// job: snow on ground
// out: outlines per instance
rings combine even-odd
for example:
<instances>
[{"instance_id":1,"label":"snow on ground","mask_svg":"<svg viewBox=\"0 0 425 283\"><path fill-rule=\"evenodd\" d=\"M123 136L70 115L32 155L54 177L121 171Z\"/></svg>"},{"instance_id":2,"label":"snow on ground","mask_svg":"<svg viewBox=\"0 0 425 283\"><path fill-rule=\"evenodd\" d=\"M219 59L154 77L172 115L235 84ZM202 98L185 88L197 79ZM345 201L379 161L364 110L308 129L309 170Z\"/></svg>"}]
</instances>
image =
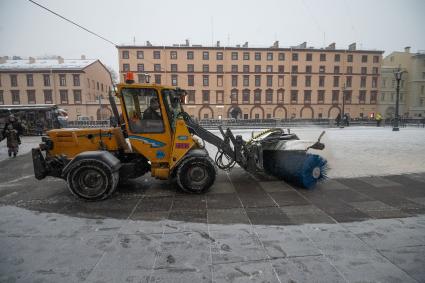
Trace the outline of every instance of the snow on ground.
<instances>
[{"instance_id":1,"label":"snow on ground","mask_svg":"<svg viewBox=\"0 0 425 283\"><path fill-rule=\"evenodd\" d=\"M290 129L292 133L296 133L300 139L315 140L324 129L326 133L322 140L325 144L326 148L322 151L314 151L323 156L327 159L331 169L328 174L330 178L343 177L353 177L421 172L425 172L425 129L421 128L401 128L399 132L394 132L389 128L359 127L341 128L323 128L306 127ZM23 141L20 147L19 154L24 154L30 152L31 148L36 147L41 140L40 137L23 137ZM0 143L0 161L8 159L6 144L5 140ZM235 135L242 135L244 139L248 140L251 136L252 130L233 130ZM213 158L217 150L213 145L205 145ZM218 130L212 132L217 135L220 135ZM254 130L255 134L264 130Z\"/></svg>"}]
</instances>

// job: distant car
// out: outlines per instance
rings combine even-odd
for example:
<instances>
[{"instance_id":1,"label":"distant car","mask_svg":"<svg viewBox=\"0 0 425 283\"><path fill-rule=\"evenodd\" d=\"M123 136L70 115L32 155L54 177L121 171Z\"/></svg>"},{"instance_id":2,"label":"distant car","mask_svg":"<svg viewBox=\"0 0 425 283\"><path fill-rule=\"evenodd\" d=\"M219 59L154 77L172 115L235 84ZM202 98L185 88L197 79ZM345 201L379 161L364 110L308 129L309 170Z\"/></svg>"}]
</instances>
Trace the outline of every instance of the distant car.
<instances>
[{"instance_id":1,"label":"distant car","mask_svg":"<svg viewBox=\"0 0 425 283\"><path fill-rule=\"evenodd\" d=\"M86 116L78 116L77 119L77 121L90 121L90 118Z\"/></svg>"}]
</instances>

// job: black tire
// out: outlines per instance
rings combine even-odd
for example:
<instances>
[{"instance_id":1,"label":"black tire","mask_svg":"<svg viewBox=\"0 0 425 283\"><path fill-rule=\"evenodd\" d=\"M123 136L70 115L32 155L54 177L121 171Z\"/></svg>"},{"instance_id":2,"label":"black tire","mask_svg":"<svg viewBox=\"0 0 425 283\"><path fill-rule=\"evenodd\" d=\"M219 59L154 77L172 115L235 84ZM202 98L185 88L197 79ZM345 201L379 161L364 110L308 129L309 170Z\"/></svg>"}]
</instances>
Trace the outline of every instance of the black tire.
<instances>
[{"instance_id":1,"label":"black tire","mask_svg":"<svg viewBox=\"0 0 425 283\"><path fill-rule=\"evenodd\" d=\"M110 166L98 160L83 160L72 165L66 178L69 190L76 196L88 201L96 201L105 199L111 195L116 189L119 179L119 172L113 172Z\"/></svg>"},{"instance_id":2,"label":"black tire","mask_svg":"<svg viewBox=\"0 0 425 283\"><path fill-rule=\"evenodd\" d=\"M180 188L184 191L190 193L199 194L207 192L214 182L216 177L216 169L212 159L207 156L205 157L190 157L183 161L180 165L177 171L177 183Z\"/></svg>"}]
</instances>

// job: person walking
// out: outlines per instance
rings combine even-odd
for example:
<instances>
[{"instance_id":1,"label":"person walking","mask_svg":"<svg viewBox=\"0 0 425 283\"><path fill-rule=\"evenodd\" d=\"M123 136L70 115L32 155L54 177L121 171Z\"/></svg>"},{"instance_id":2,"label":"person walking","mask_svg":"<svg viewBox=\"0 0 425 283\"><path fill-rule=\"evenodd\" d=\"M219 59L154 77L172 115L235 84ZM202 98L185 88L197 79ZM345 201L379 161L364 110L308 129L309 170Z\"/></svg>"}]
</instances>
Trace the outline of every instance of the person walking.
<instances>
[{"instance_id":1,"label":"person walking","mask_svg":"<svg viewBox=\"0 0 425 283\"><path fill-rule=\"evenodd\" d=\"M19 145L18 138L18 131L14 129L13 128L12 124L8 124L6 129L5 132L6 140L7 138L8 155L10 158L13 154L13 157L17 157L16 156L18 152Z\"/></svg>"},{"instance_id":2,"label":"person walking","mask_svg":"<svg viewBox=\"0 0 425 283\"><path fill-rule=\"evenodd\" d=\"M349 117L348 113L345 113L344 116L344 124L348 127L350 123L349 118Z\"/></svg>"},{"instance_id":3,"label":"person walking","mask_svg":"<svg viewBox=\"0 0 425 283\"><path fill-rule=\"evenodd\" d=\"M336 118L335 121L338 127L340 126L341 120L341 114L339 113Z\"/></svg>"},{"instance_id":4,"label":"person walking","mask_svg":"<svg viewBox=\"0 0 425 283\"><path fill-rule=\"evenodd\" d=\"M17 131L17 136L18 144L21 144L21 141L20 136L22 135L23 131L22 125L21 124L16 117L12 114L10 115L9 115L8 119L5 124L2 133L2 139L6 137L6 130L7 130L9 125L12 125L12 128Z\"/></svg>"},{"instance_id":5,"label":"person walking","mask_svg":"<svg viewBox=\"0 0 425 283\"><path fill-rule=\"evenodd\" d=\"M42 136L43 132L44 124L39 118L36 122L35 126L36 130L36 135L38 136Z\"/></svg>"},{"instance_id":6,"label":"person walking","mask_svg":"<svg viewBox=\"0 0 425 283\"><path fill-rule=\"evenodd\" d=\"M380 127L381 123L383 119L382 115L378 112L376 115L375 119L377 123L377 127Z\"/></svg>"}]
</instances>

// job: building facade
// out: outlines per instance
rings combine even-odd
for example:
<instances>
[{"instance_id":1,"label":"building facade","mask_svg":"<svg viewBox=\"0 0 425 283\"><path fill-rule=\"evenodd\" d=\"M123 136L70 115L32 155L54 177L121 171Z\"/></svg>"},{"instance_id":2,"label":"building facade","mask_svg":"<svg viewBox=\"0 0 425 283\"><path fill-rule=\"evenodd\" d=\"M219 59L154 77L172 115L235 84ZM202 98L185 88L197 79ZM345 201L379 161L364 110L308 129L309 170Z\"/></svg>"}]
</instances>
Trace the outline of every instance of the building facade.
<instances>
[{"instance_id":1,"label":"building facade","mask_svg":"<svg viewBox=\"0 0 425 283\"><path fill-rule=\"evenodd\" d=\"M64 59L60 57L57 59L36 59L31 57L27 60L12 60L7 57L0 57L0 106L5 107L9 105L46 104L54 104L65 110L68 114L70 120L77 120L78 117L87 117L92 120L101 119L108 119L112 114L109 104L108 96L112 86L111 75L104 65L98 60L90 59L86 59L83 55L81 59Z\"/></svg>"},{"instance_id":2,"label":"building facade","mask_svg":"<svg viewBox=\"0 0 425 283\"><path fill-rule=\"evenodd\" d=\"M345 93L345 113L349 113L351 117L362 117L376 112L378 91L380 87L382 51L356 50L354 43L347 49L335 49L334 43L324 49L308 48L305 43L293 48L279 48L277 41L271 48L249 48L247 43L242 47L205 47L186 44L177 46L118 46L120 73L120 80L123 81L126 72L130 71L136 73L136 81L142 82L144 78L143 73L149 73L153 83L177 86L187 90L188 94L185 109L189 114L199 119L207 119L240 118L245 119L292 118L310 119L325 118L335 118L342 108L342 93Z\"/></svg>"},{"instance_id":3,"label":"building facade","mask_svg":"<svg viewBox=\"0 0 425 283\"><path fill-rule=\"evenodd\" d=\"M386 66L381 66L381 87L380 94L378 98L378 112L382 114L384 118L394 118L395 114L396 96L396 86L397 84L394 73L398 71L398 68ZM407 88L406 79L404 78L400 81L399 112L400 116L408 117L408 112L406 106L407 92ZM405 71L404 69L401 70Z\"/></svg>"},{"instance_id":4,"label":"building facade","mask_svg":"<svg viewBox=\"0 0 425 283\"><path fill-rule=\"evenodd\" d=\"M402 76L402 81L404 81L406 94L405 101L405 109L400 114L404 114L408 117L425 117L425 51L419 51L415 53L410 53L410 47L406 47L404 52L393 52L384 58L383 62L384 66L395 68L401 67L400 68L405 71Z\"/></svg>"}]
</instances>

